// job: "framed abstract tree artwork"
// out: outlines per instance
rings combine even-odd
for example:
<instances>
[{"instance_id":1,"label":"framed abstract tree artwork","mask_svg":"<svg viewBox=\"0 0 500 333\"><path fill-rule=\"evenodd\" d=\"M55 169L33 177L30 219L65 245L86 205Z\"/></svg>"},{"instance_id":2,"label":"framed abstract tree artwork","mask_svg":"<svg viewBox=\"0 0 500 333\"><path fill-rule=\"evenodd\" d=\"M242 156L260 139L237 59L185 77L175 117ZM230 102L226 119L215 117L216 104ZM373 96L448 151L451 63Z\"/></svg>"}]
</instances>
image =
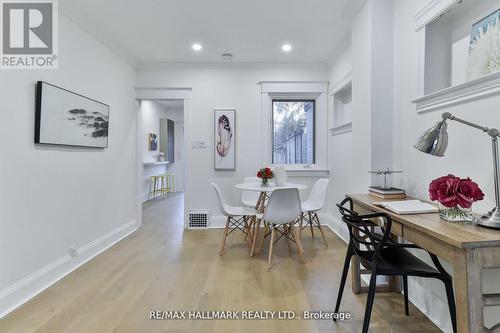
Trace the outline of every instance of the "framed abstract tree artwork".
<instances>
[{"instance_id":1,"label":"framed abstract tree artwork","mask_svg":"<svg viewBox=\"0 0 500 333\"><path fill-rule=\"evenodd\" d=\"M38 81L36 85L35 128L35 135L34 142L37 144L60 145L99 148L108 148L109 112L110 106L84 96L42 81Z\"/></svg>"},{"instance_id":2,"label":"framed abstract tree artwork","mask_svg":"<svg viewBox=\"0 0 500 333\"><path fill-rule=\"evenodd\" d=\"M215 170L235 170L236 166L236 146L235 142L236 134L236 111L233 109L214 109L214 164Z\"/></svg>"}]
</instances>

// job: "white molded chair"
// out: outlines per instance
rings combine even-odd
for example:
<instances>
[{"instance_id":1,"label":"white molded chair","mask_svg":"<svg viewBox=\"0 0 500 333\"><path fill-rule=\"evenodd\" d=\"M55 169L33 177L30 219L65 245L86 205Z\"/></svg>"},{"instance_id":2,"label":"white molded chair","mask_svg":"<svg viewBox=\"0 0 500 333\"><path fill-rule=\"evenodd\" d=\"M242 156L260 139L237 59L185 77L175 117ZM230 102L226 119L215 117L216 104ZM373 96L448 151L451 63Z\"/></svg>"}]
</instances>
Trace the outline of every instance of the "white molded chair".
<instances>
[{"instance_id":1,"label":"white molded chair","mask_svg":"<svg viewBox=\"0 0 500 333\"><path fill-rule=\"evenodd\" d=\"M305 263L302 246L300 240L294 227L293 226L296 220L298 219L302 212L299 194L297 189L293 188L286 189L278 189L272 192L270 197L262 219L265 224L264 236L261 241L259 251L260 254L263 247L264 239L268 236L270 236L270 240L268 262L268 270L270 269L271 265L272 254L273 246L280 238L285 237L289 248L289 252L291 252L290 241L295 242L297 247L297 251L303 263Z\"/></svg>"},{"instance_id":2,"label":"white molded chair","mask_svg":"<svg viewBox=\"0 0 500 333\"><path fill-rule=\"evenodd\" d=\"M245 239L249 239L252 243L252 236L248 222L251 218L255 218L258 214L256 210L248 207L234 206L229 205L225 200L221 190L217 184L211 183L212 186L217 194L218 198L219 206L222 214L226 216L226 221L223 238L221 246L219 253L222 256L224 252L225 245L227 236L235 230L238 229L242 231L245 236Z\"/></svg>"},{"instance_id":3,"label":"white molded chair","mask_svg":"<svg viewBox=\"0 0 500 333\"><path fill-rule=\"evenodd\" d=\"M243 190L242 192L241 201L242 202L244 206L255 208L260 197L260 192L254 191ZM245 177L244 179L244 183L250 183L255 182L257 183L261 180L257 177Z\"/></svg>"},{"instance_id":4,"label":"white molded chair","mask_svg":"<svg viewBox=\"0 0 500 333\"><path fill-rule=\"evenodd\" d=\"M329 179L318 179L312 189L309 198L305 201L301 203L302 208L302 212L300 220L300 235L301 237L302 230L308 226L310 227L312 238L314 238L314 232L313 227L317 227L320 231L324 241L325 247L328 247L317 213L324 206L326 199L327 190Z\"/></svg>"}]
</instances>

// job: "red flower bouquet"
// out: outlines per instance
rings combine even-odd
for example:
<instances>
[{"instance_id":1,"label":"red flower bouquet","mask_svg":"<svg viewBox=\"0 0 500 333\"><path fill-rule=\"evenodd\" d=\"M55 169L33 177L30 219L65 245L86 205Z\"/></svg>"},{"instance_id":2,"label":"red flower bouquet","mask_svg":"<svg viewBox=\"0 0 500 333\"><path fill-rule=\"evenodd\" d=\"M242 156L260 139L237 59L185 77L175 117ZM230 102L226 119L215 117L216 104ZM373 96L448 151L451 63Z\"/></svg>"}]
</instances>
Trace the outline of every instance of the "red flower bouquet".
<instances>
[{"instance_id":1,"label":"red flower bouquet","mask_svg":"<svg viewBox=\"0 0 500 333\"><path fill-rule=\"evenodd\" d=\"M266 168L261 168L257 173L257 177L261 179L262 179L262 185L268 185L268 180L273 178L274 176L273 171L268 167L264 167Z\"/></svg>"},{"instance_id":2,"label":"red flower bouquet","mask_svg":"<svg viewBox=\"0 0 500 333\"><path fill-rule=\"evenodd\" d=\"M468 221L472 219L471 211L472 203L484 199L484 194L476 183L469 178L464 179L450 174L449 175L438 178L432 181L429 186L429 196L432 201L438 201L444 208L440 207L440 213L441 217L447 220L458 221Z\"/></svg>"}]
</instances>

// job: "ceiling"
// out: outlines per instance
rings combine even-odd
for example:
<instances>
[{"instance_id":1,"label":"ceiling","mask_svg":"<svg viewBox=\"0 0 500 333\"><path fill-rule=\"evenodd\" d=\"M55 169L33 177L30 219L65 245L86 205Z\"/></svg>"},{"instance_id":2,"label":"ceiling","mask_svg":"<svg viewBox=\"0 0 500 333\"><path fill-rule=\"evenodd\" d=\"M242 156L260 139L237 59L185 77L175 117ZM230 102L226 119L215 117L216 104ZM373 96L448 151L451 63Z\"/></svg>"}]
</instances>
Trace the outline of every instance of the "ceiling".
<instances>
[{"instance_id":1,"label":"ceiling","mask_svg":"<svg viewBox=\"0 0 500 333\"><path fill-rule=\"evenodd\" d=\"M334 53L335 49L345 38L350 30L350 13L359 1L355 0L107 0L61 0L60 4L61 10L85 29L130 61L137 63L162 62L213 62L224 61L220 54L228 52L234 55L233 62L327 62ZM290 43L294 49L288 53L282 52L281 47L283 43ZM191 47L193 43L200 43L203 47L202 51L194 52Z\"/></svg>"}]
</instances>

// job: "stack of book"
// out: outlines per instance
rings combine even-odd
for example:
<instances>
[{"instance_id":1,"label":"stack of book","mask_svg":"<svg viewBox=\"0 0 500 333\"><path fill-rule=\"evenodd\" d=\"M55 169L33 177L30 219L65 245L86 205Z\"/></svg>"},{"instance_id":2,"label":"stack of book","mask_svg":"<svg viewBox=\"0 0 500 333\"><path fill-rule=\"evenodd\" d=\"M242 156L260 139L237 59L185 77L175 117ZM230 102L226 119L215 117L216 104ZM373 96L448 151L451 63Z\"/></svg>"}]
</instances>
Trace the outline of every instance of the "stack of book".
<instances>
[{"instance_id":1,"label":"stack of book","mask_svg":"<svg viewBox=\"0 0 500 333\"><path fill-rule=\"evenodd\" d=\"M403 189L396 188L390 187L392 188L387 188L376 186L373 186L369 187L369 194L376 197L384 199L405 199L406 197L405 190Z\"/></svg>"}]
</instances>

